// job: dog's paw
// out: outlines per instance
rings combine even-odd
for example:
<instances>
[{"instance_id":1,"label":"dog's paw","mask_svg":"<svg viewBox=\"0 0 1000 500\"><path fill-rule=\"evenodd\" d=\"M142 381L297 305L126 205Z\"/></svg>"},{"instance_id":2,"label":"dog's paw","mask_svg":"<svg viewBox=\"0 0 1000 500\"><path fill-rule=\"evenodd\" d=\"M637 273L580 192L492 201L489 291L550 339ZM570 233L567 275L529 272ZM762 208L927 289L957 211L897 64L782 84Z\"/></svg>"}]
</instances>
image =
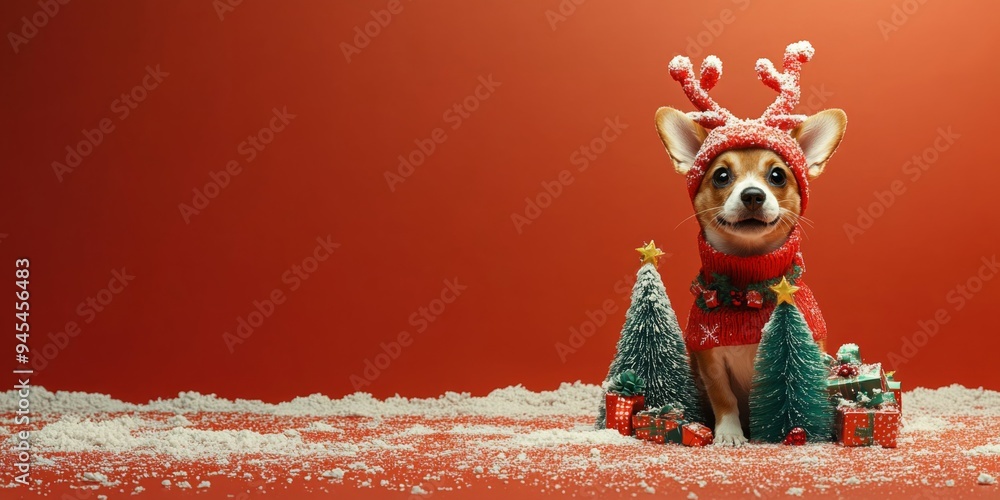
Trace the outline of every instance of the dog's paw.
<instances>
[{"instance_id":1,"label":"dog's paw","mask_svg":"<svg viewBox=\"0 0 1000 500\"><path fill-rule=\"evenodd\" d=\"M747 443L747 439L744 435L742 429L739 425L735 425L724 422L716 426L713 443L719 446L731 446L736 447L741 446Z\"/></svg>"}]
</instances>

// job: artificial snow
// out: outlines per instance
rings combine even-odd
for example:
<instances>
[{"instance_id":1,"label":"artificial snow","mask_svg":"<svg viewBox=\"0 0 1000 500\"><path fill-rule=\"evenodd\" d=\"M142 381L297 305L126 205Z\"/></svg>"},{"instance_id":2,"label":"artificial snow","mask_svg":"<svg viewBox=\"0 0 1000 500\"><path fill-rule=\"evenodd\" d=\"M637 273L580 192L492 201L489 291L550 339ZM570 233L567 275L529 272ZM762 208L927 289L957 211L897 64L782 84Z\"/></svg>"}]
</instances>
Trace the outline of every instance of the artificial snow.
<instances>
[{"instance_id":1,"label":"artificial snow","mask_svg":"<svg viewBox=\"0 0 1000 500\"><path fill-rule=\"evenodd\" d=\"M335 479L341 479L345 476L345 471L339 468L338 468L328 471L322 473L322 477L330 478Z\"/></svg>"},{"instance_id":2,"label":"artificial snow","mask_svg":"<svg viewBox=\"0 0 1000 500\"><path fill-rule=\"evenodd\" d=\"M86 472L82 475L83 481L94 482L99 483L103 485L111 485L114 483L111 483L106 475L98 472Z\"/></svg>"},{"instance_id":3,"label":"artificial snow","mask_svg":"<svg viewBox=\"0 0 1000 500\"><path fill-rule=\"evenodd\" d=\"M601 387L575 382L551 391L533 392L519 386L496 390L483 397L452 393L430 399L389 398L381 401L362 393L335 399L316 395L275 404L188 393L143 404L127 403L102 395L36 390L40 417L32 437L37 468L77 471L66 476L68 483L137 494L157 483L165 488L220 490L205 478L220 473L255 489L368 487L424 495L434 491L513 482L573 496L600 494L602 487L640 494L648 492L694 495L687 487L708 488L702 496L713 497L713 487L758 493L803 495L808 487L842 496L836 488L873 488L883 483L924 484L961 491L953 478L979 474L977 480L960 483L992 485L1000 443L994 428L982 429L974 426L996 425L1000 412L1000 392L951 386L935 390L918 389L905 393L905 440L898 449L864 448L844 449L828 443L797 447L753 445L738 449L717 447L697 448L653 444L590 426ZM975 432L983 438L956 447L949 445L953 428ZM938 468L916 474L909 464L930 459ZM816 475L816 484L794 483L795 474ZM846 460L868 464L865 472L840 466ZM779 477L759 479L758 470L781 470ZM1 404L11 403L14 393L0 393ZM14 437L9 433L0 438L12 445ZM296 476L320 481L291 481Z\"/></svg>"},{"instance_id":4,"label":"artificial snow","mask_svg":"<svg viewBox=\"0 0 1000 500\"><path fill-rule=\"evenodd\" d=\"M907 417L905 423L903 430L904 433L917 433L938 432L943 431L954 425L949 423L946 419L939 417L927 415L918 415L913 417Z\"/></svg>"},{"instance_id":5,"label":"artificial snow","mask_svg":"<svg viewBox=\"0 0 1000 500\"><path fill-rule=\"evenodd\" d=\"M311 422L304 430L308 431L321 432L339 433L343 433L344 431L331 425L324 422L320 422Z\"/></svg>"},{"instance_id":6,"label":"artificial snow","mask_svg":"<svg viewBox=\"0 0 1000 500\"><path fill-rule=\"evenodd\" d=\"M996 442L994 443L978 446L966 451L965 454L969 456L977 456L1000 455L1000 442Z\"/></svg>"},{"instance_id":7,"label":"artificial snow","mask_svg":"<svg viewBox=\"0 0 1000 500\"><path fill-rule=\"evenodd\" d=\"M495 390L485 397L474 397L467 393L448 392L437 398L426 399L395 397L379 400L366 393L355 393L336 400L320 394L296 398L291 401L275 404L243 399L227 400L212 394L205 395L194 392L183 392L173 399L159 399L143 404L124 402L106 395L64 391L51 392L42 387L35 387L32 392L32 404L37 412L81 415L123 412L165 412L180 414L226 412L263 414L283 416L340 416L387 417L409 415L444 417L467 415L490 417L533 418L556 415L573 416L591 415L600 390L598 386L577 382L561 384L557 390L533 392L519 385ZM15 390L0 393L0 408L14 408L19 398Z\"/></svg>"},{"instance_id":8,"label":"artificial snow","mask_svg":"<svg viewBox=\"0 0 1000 500\"><path fill-rule=\"evenodd\" d=\"M289 436L285 434L263 434L248 430L213 430L191 429L183 427L161 428L155 423L139 417L124 416L102 421L96 421L72 415L46 426L34 433L36 449L48 452L85 452L102 451L119 453L164 454L186 459L203 458L222 458L231 454L267 454L304 455L332 450L321 444L303 442L299 436ZM135 432L142 427L145 432Z\"/></svg>"}]
</instances>

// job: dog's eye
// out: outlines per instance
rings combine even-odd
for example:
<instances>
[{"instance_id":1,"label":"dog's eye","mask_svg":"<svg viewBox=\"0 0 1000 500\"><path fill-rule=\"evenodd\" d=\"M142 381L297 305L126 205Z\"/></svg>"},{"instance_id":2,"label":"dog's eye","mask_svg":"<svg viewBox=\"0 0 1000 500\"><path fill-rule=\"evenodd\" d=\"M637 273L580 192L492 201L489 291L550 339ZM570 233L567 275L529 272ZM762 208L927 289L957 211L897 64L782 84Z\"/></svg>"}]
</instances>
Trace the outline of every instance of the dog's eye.
<instances>
[{"instance_id":1,"label":"dog's eye","mask_svg":"<svg viewBox=\"0 0 1000 500\"><path fill-rule=\"evenodd\" d=\"M773 167L768 175L768 182L772 185L777 187L781 187L785 186L786 182L786 176L785 171L778 167Z\"/></svg>"},{"instance_id":2,"label":"dog's eye","mask_svg":"<svg viewBox=\"0 0 1000 500\"><path fill-rule=\"evenodd\" d=\"M713 183L716 188L721 188L726 186L730 184L732 180L730 173L728 168L723 167L716 170L713 175Z\"/></svg>"}]
</instances>

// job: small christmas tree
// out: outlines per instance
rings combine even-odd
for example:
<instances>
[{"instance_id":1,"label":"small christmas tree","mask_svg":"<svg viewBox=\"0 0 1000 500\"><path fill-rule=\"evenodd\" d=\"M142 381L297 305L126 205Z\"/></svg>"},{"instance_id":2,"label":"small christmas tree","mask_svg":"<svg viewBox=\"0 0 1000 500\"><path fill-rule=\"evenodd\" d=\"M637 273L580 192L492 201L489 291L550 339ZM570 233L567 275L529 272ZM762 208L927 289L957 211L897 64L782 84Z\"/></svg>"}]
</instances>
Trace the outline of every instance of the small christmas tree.
<instances>
[{"instance_id":1,"label":"small christmas tree","mask_svg":"<svg viewBox=\"0 0 1000 500\"><path fill-rule=\"evenodd\" d=\"M755 362L755 371L750 394L750 432L752 440L780 444L796 426L802 428L810 440L827 440L831 434L833 412L827 396L826 381L828 369L804 317L794 303L793 295L798 289L784 279L772 288L778 295L777 305L763 331Z\"/></svg>"},{"instance_id":2,"label":"small christmas tree","mask_svg":"<svg viewBox=\"0 0 1000 500\"><path fill-rule=\"evenodd\" d=\"M682 336L682 332L656 267L663 252L652 242L637 249L643 257L632 293L631 302L607 379L611 381L627 370L632 370L646 382L645 393L645 405L658 408L668 404L682 405L686 419L694 421L703 421L699 399L690 367ZM598 428L605 428L606 407L602 397L596 424Z\"/></svg>"}]
</instances>

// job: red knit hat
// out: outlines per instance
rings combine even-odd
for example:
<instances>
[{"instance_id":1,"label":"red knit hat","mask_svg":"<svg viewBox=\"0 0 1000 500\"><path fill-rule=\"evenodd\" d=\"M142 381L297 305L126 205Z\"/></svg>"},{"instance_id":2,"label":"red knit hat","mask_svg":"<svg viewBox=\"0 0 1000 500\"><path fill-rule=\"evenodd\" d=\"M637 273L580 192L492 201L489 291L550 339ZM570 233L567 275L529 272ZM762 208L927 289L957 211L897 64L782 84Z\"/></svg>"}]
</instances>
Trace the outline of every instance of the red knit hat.
<instances>
[{"instance_id":1,"label":"red knit hat","mask_svg":"<svg viewBox=\"0 0 1000 500\"><path fill-rule=\"evenodd\" d=\"M769 59L758 59L755 66L758 76L764 84L778 92L776 100L757 119L740 119L714 101L708 94L722 75L722 61L714 55L707 56L701 66L699 79L695 78L691 61L686 56L675 56L668 66L671 77L680 83L686 95L699 111L687 113L689 117L709 131L694 160L693 165L686 175L690 196L693 200L709 165L715 157L726 150L751 147L770 149L781 156L796 178L799 187L802 212L806 208L808 196L807 166L804 152L789 132L807 117L791 113L800 100L799 79L802 63L809 61L815 53L809 41L800 41L786 46L783 61L783 71L779 73Z\"/></svg>"}]
</instances>

